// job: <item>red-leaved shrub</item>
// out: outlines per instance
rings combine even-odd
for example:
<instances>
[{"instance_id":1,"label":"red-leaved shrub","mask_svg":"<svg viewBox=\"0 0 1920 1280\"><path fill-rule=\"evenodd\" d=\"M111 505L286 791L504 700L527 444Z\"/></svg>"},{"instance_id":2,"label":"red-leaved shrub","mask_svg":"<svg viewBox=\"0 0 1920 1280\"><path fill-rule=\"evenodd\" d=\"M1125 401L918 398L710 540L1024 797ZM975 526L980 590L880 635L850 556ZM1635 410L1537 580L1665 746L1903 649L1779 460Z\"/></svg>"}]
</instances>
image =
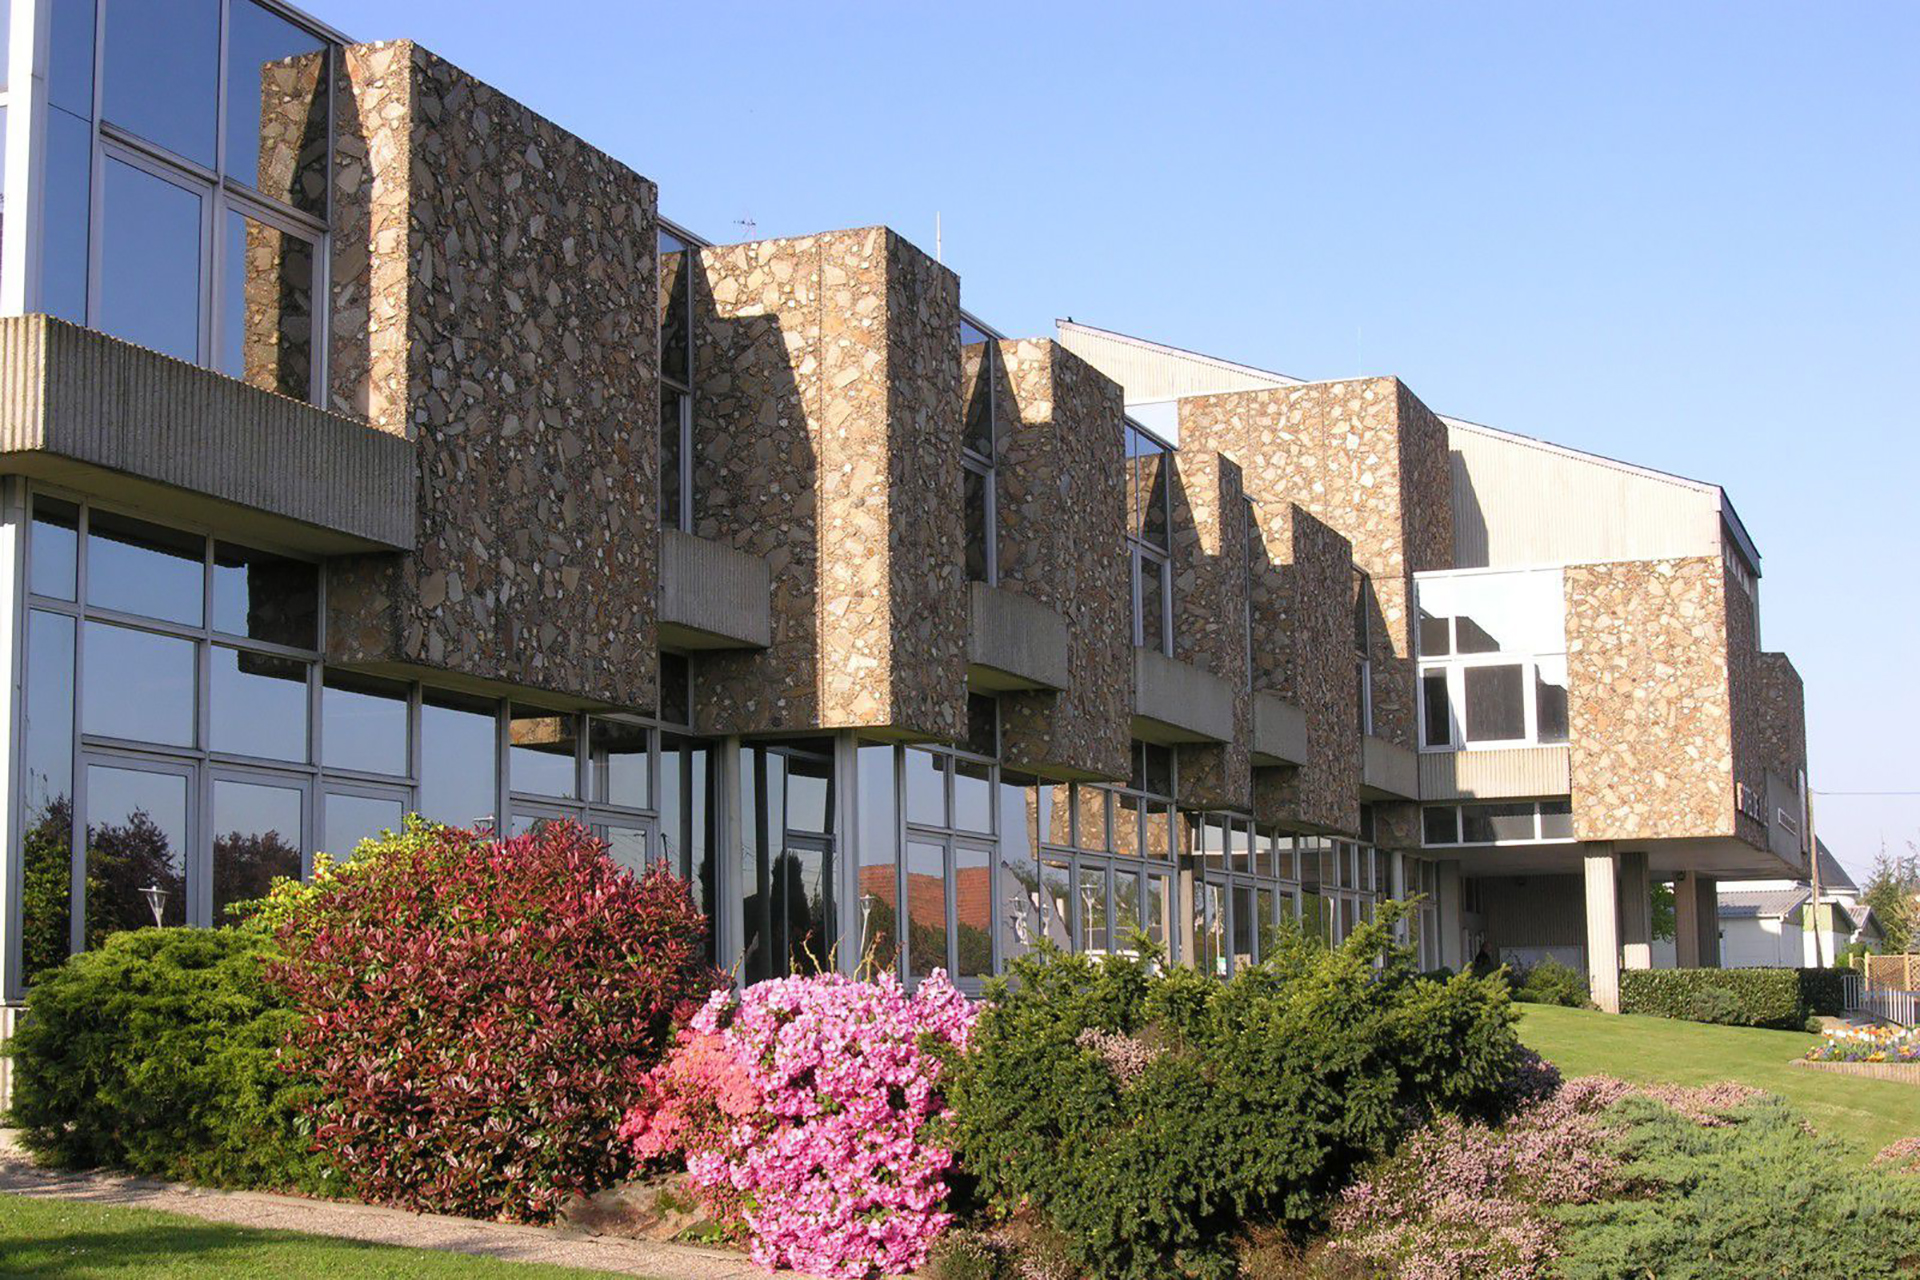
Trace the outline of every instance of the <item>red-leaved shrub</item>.
<instances>
[{"instance_id":1,"label":"red-leaved shrub","mask_svg":"<svg viewBox=\"0 0 1920 1280\"><path fill-rule=\"evenodd\" d=\"M289 1044L289 1069L315 1083L308 1109L317 1150L359 1198L418 1210L535 1222L547 1220L570 1193L600 1190L629 1172L633 1157L615 1131L683 1022L720 979L703 960L704 921L684 882L659 867L636 879L608 858L604 845L575 824L550 824L537 833L503 841L469 831L421 826L360 851L355 862L293 894L276 930L285 958L272 972L303 1017Z\"/></svg>"}]
</instances>

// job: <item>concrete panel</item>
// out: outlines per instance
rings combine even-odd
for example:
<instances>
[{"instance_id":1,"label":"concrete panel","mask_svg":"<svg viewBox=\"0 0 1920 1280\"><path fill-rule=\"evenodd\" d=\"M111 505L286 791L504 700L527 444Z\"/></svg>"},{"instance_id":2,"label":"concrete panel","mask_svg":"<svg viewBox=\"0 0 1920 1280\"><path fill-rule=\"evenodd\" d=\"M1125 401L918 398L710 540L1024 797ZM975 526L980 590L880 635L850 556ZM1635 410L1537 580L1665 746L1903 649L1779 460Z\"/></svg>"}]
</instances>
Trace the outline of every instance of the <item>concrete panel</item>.
<instances>
[{"instance_id":1,"label":"concrete panel","mask_svg":"<svg viewBox=\"0 0 1920 1280\"><path fill-rule=\"evenodd\" d=\"M1416 753L1380 737L1369 735L1363 740L1362 793L1371 799L1419 800L1419 765Z\"/></svg>"},{"instance_id":2,"label":"concrete panel","mask_svg":"<svg viewBox=\"0 0 1920 1280\"><path fill-rule=\"evenodd\" d=\"M663 644L684 649L763 648L771 643L770 606L771 573L766 561L714 541L672 529L661 530L658 624Z\"/></svg>"},{"instance_id":3,"label":"concrete panel","mask_svg":"<svg viewBox=\"0 0 1920 1280\"><path fill-rule=\"evenodd\" d=\"M1253 695L1253 732L1252 751L1254 763L1259 766L1304 764L1307 758L1307 730L1305 714L1301 708L1270 692L1260 691Z\"/></svg>"},{"instance_id":4,"label":"concrete panel","mask_svg":"<svg viewBox=\"0 0 1920 1280\"><path fill-rule=\"evenodd\" d=\"M1231 741L1234 728L1234 697L1232 688L1224 681L1195 667L1151 650L1135 648L1135 736L1162 743L1221 743Z\"/></svg>"},{"instance_id":5,"label":"concrete panel","mask_svg":"<svg viewBox=\"0 0 1920 1280\"><path fill-rule=\"evenodd\" d=\"M1565 796L1570 792L1569 750L1564 744L1526 748L1422 753L1419 757L1419 795L1424 800L1486 799Z\"/></svg>"},{"instance_id":6,"label":"concrete panel","mask_svg":"<svg viewBox=\"0 0 1920 1280\"><path fill-rule=\"evenodd\" d=\"M40 315L0 318L0 471L25 475L140 506L158 516L176 516L236 538L253 537L290 547L327 553L410 549L415 538L416 458L412 443L355 421L93 331Z\"/></svg>"},{"instance_id":7,"label":"concrete panel","mask_svg":"<svg viewBox=\"0 0 1920 1280\"><path fill-rule=\"evenodd\" d=\"M991 690L1036 689L1066 689L1069 681L1069 634L1066 620L1052 609L1022 593L975 582L971 584L970 683Z\"/></svg>"}]
</instances>

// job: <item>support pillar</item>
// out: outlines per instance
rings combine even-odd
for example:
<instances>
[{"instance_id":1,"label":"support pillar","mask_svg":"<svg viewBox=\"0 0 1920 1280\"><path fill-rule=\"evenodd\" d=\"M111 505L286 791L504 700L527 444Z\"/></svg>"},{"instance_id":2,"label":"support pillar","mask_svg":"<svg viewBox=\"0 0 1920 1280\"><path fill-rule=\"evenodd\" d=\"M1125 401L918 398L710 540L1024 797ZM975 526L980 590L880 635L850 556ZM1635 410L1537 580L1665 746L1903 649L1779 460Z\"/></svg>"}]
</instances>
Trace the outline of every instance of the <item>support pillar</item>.
<instances>
[{"instance_id":1,"label":"support pillar","mask_svg":"<svg viewBox=\"0 0 1920 1280\"><path fill-rule=\"evenodd\" d=\"M1652 965L1651 885L1649 877L1648 856L1645 852L1626 852L1619 855L1620 869L1620 886L1622 967L1628 969L1650 969Z\"/></svg>"},{"instance_id":2,"label":"support pillar","mask_svg":"<svg viewBox=\"0 0 1920 1280\"><path fill-rule=\"evenodd\" d=\"M1698 876L1693 873L1679 872L1674 879L1676 966L1683 969L1701 967L1701 935L1699 922L1700 908Z\"/></svg>"},{"instance_id":3,"label":"support pillar","mask_svg":"<svg viewBox=\"0 0 1920 1280\"><path fill-rule=\"evenodd\" d=\"M1721 966L1720 932L1718 921L1718 897L1717 878L1695 875L1693 879L1696 887L1696 932L1699 966L1705 968L1717 968Z\"/></svg>"},{"instance_id":4,"label":"support pillar","mask_svg":"<svg viewBox=\"0 0 1920 1280\"><path fill-rule=\"evenodd\" d=\"M1619 912L1619 857L1610 842L1588 844L1583 858L1587 964L1591 998L1603 1011L1619 1013L1619 967L1620 945Z\"/></svg>"}]
</instances>

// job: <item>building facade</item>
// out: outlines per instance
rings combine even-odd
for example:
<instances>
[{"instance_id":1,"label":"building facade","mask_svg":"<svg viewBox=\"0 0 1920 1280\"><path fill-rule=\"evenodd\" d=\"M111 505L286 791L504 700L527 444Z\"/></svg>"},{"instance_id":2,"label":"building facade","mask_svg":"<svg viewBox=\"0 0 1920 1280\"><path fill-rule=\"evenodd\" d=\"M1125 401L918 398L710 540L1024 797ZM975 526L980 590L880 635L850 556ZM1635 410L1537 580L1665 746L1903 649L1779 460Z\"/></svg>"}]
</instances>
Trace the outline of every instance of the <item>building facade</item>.
<instances>
[{"instance_id":1,"label":"building facade","mask_svg":"<svg viewBox=\"0 0 1920 1280\"><path fill-rule=\"evenodd\" d=\"M124 927L221 921L225 907L417 813L513 834L569 817L593 828L628 867L661 861L689 879L711 922L714 960L749 981L822 967L949 971L970 988L1041 939L1093 954L1150 946L1216 974L1257 961L1289 919L1338 940L1390 897L1418 901L1408 929L1432 966L1563 949L1590 967L1604 1003L1620 966L1647 963L1649 878L1681 888L1681 963L1710 963L1715 877L1798 873L1804 734L1792 666L1758 649L1758 557L1721 491L1440 417L1395 378L1309 384L1064 322L1055 336L1005 336L963 306L958 276L883 226L718 246L662 219L653 182L411 42L358 44L271 0L187 0L164 9L85 0L14 0L8 18L0 315L0 645L6 839L0 870L0 995L13 1010L38 971Z\"/></svg>"}]
</instances>

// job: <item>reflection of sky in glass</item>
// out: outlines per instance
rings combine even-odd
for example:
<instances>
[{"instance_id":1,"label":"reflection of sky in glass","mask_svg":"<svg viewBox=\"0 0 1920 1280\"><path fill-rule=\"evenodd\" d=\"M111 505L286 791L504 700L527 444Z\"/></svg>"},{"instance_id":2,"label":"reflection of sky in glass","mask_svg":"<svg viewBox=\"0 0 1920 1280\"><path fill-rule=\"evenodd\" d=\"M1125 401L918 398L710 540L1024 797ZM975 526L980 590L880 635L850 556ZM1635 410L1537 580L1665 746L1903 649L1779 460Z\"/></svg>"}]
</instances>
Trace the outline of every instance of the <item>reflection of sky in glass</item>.
<instances>
[{"instance_id":1,"label":"reflection of sky in glass","mask_svg":"<svg viewBox=\"0 0 1920 1280\"><path fill-rule=\"evenodd\" d=\"M401 829L404 814L401 802L395 799L376 798L340 793L329 793L325 799L324 816L326 826L324 847L336 860L350 857L360 840L377 837L382 831Z\"/></svg>"},{"instance_id":2,"label":"reflection of sky in glass","mask_svg":"<svg viewBox=\"0 0 1920 1280\"><path fill-rule=\"evenodd\" d=\"M215 839L237 833L243 836L273 833L286 845L298 849L301 842L301 793L293 788L219 779L214 786L213 835Z\"/></svg>"},{"instance_id":3,"label":"reflection of sky in glass","mask_svg":"<svg viewBox=\"0 0 1920 1280\"><path fill-rule=\"evenodd\" d=\"M85 624L85 665L82 723L85 733L180 746L194 745L195 645L187 640L138 631L99 622Z\"/></svg>"},{"instance_id":4,"label":"reflection of sky in glass","mask_svg":"<svg viewBox=\"0 0 1920 1280\"><path fill-rule=\"evenodd\" d=\"M136 344L188 361L197 360L199 345L201 200L196 194L113 158L105 162L98 328Z\"/></svg>"},{"instance_id":5,"label":"reflection of sky in glass","mask_svg":"<svg viewBox=\"0 0 1920 1280\"><path fill-rule=\"evenodd\" d=\"M225 171L240 182L259 188L263 65L323 48L319 39L247 0L234 0L231 6L227 39L227 110ZM295 194L282 189L265 192L283 200Z\"/></svg>"},{"instance_id":6,"label":"reflection of sky in glass","mask_svg":"<svg viewBox=\"0 0 1920 1280\"><path fill-rule=\"evenodd\" d=\"M422 706L420 804L423 816L462 827L493 818L496 800L495 719L492 714L430 703Z\"/></svg>"},{"instance_id":7,"label":"reflection of sky in glass","mask_svg":"<svg viewBox=\"0 0 1920 1280\"><path fill-rule=\"evenodd\" d=\"M210 745L215 751L280 760L305 762L308 754L308 663L266 656L214 645L211 656Z\"/></svg>"},{"instance_id":8,"label":"reflection of sky in glass","mask_svg":"<svg viewBox=\"0 0 1920 1280\"><path fill-rule=\"evenodd\" d=\"M403 692L396 687L393 697L364 689L335 687L341 677L332 676L322 694L324 762L329 768L342 768L400 776L407 773L407 704Z\"/></svg>"},{"instance_id":9,"label":"reflection of sky in glass","mask_svg":"<svg viewBox=\"0 0 1920 1280\"><path fill-rule=\"evenodd\" d=\"M88 569L87 598L91 605L198 627L203 617L204 544L198 536L179 534L96 511L92 514L87 545Z\"/></svg>"},{"instance_id":10,"label":"reflection of sky in glass","mask_svg":"<svg viewBox=\"0 0 1920 1280\"><path fill-rule=\"evenodd\" d=\"M178 0L164 4L146 0L108 0L105 9L103 118L211 169L214 164L219 41L219 0Z\"/></svg>"}]
</instances>

